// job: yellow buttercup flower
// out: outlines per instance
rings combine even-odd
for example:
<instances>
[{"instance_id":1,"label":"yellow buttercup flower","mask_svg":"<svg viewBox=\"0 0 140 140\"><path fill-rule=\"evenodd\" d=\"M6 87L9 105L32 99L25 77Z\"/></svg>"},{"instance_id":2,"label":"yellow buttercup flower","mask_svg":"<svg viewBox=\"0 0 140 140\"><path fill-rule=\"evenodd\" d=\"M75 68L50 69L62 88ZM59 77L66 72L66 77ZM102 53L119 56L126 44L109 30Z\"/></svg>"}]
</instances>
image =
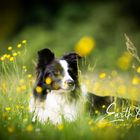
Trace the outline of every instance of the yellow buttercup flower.
<instances>
[{"instance_id":1,"label":"yellow buttercup flower","mask_svg":"<svg viewBox=\"0 0 140 140\"><path fill-rule=\"evenodd\" d=\"M17 55L16 51L14 54L13 52L13 56L17 56Z\"/></svg>"},{"instance_id":2,"label":"yellow buttercup flower","mask_svg":"<svg viewBox=\"0 0 140 140\"><path fill-rule=\"evenodd\" d=\"M134 76L132 80L132 84L135 85L139 84L140 82L140 78L138 76Z\"/></svg>"},{"instance_id":3,"label":"yellow buttercup flower","mask_svg":"<svg viewBox=\"0 0 140 140\"><path fill-rule=\"evenodd\" d=\"M32 75L30 74L27 75L28 78L32 78Z\"/></svg>"},{"instance_id":4,"label":"yellow buttercup flower","mask_svg":"<svg viewBox=\"0 0 140 140\"><path fill-rule=\"evenodd\" d=\"M106 120L101 120L103 121L99 121L97 124L97 127L100 128L105 128L106 126L110 126L112 124Z\"/></svg>"},{"instance_id":5,"label":"yellow buttercup flower","mask_svg":"<svg viewBox=\"0 0 140 140\"><path fill-rule=\"evenodd\" d=\"M12 109L10 107L6 107L5 109L6 111L10 111Z\"/></svg>"},{"instance_id":6,"label":"yellow buttercup flower","mask_svg":"<svg viewBox=\"0 0 140 140\"><path fill-rule=\"evenodd\" d=\"M21 91L22 89L23 91L27 89L26 85L22 85L21 87Z\"/></svg>"},{"instance_id":7,"label":"yellow buttercup flower","mask_svg":"<svg viewBox=\"0 0 140 140\"><path fill-rule=\"evenodd\" d=\"M21 46L23 45L19 44L18 43L17 48L21 48Z\"/></svg>"},{"instance_id":8,"label":"yellow buttercup flower","mask_svg":"<svg viewBox=\"0 0 140 140\"><path fill-rule=\"evenodd\" d=\"M105 108L107 106L103 105L102 104L102 108Z\"/></svg>"},{"instance_id":9,"label":"yellow buttercup flower","mask_svg":"<svg viewBox=\"0 0 140 140\"><path fill-rule=\"evenodd\" d=\"M137 69L137 73L140 73L140 65Z\"/></svg>"},{"instance_id":10,"label":"yellow buttercup flower","mask_svg":"<svg viewBox=\"0 0 140 140\"><path fill-rule=\"evenodd\" d=\"M27 68L25 65L21 67L24 69L28 69Z\"/></svg>"},{"instance_id":11,"label":"yellow buttercup flower","mask_svg":"<svg viewBox=\"0 0 140 140\"><path fill-rule=\"evenodd\" d=\"M57 125L58 130L62 131L64 129L64 125L62 124L58 124L60 125Z\"/></svg>"},{"instance_id":12,"label":"yellow buttercup flower","mask_svg":"<svg viewBox=\"0 0 140 140\"><path fill-rule=\"evenodd\" d=\"M9 54L5 57L8 59L12 56Z\"/></svg>"},{"instance_id":13,"label":"yellow buttercup flower","mask_svg":"<svg viewBox=\"0 0 140 140\"><path fill-rule=\"evenodd\" d=\"M50 85L52 83L52 79L49 77L47 77L45 81L46 83L46 84Z\"/></svg>"},{"instance_id":14,"label":"yellow buttercup flower","mask_svg":"<svg viewBox=\"0 0 140 140\"><path fill-rule=\"evenodd\" d=\"M127 93L127 89L125 85L120 85L117 90L118 93L123 94Z\"/></svg>"},{"instance_id":15,"label":"yellow buttercup flower","mask_svg":"<svg viewBox=\"0 0 140 140\"><path fill-rule=\"evenodd\" d=\"M92 125L93 124L93 120L91 118L88 122L89 125Z\"/></svg>"},{"instance_id":16,"label":"yellow buttercup flower","mask_svg":"<svg viewBox=\"0 0 140 140\"><path fill-rule=\"evenodd\" d=\"M40 94L41 92L42 94L42 87L38 86L36 88L36 92Z\"/></svg>"},{"instance_id":17,"label":"yellow buttercup flower","mask_svg":"<svg viewBox=\"0 0 140 140\"><path fill-rule=\"evenodd\" d=\"M30 124L26 127L26 131L31 132L33 131L33 126L34 125Z\"/></svg>"},{"instance_id":18,"label":"yellow buttercup flower","mask_svg":"<svg viewBox=\"0 0 140 140\"><path fill-rule=\"evenodd\" d=\"M98 114L100 112L97 110L95 110L95 114Z\"/></svg>"},{"instance_id":19,"label":"yellow buttercup flower","mask_svg":"<svg viewBox=\"0 0 140 140\"><path fill-rule=\"evenodd\" d=\"M122 56L118 59L117 64L118 67L123 70L128 70L130 68L133 58L128 52L124 52Z\"/></svg>"},{"instance_id":20,"label":"yellow buttercup flower","mask_svg":"<svg viewBox=\"0 0 140 140\"><path fill-rule=\"evenodd\" d=\"M5 58L3 56L0 58L2 62L3 61L4 61Z\"/></svg>"},{"instance_id":21,"label":"yellow buttercup flower","mask_svg":"<svg viewBox=\"0 0 140 140\"><path fill-rule=\"evenodd\" d=\"M22 43L25 44L27 43L27 40L23 40Z\"/></svg>"},{"instance_id":22,"label":"yellow buttercup flower","mask_svg":"<svg viewBox=\"0 0 140 140\"><path fill-rule=\"evenodd\" d=\"M116 70L113 70L111 73L112 78L113 77L116 77L118 74Z\"/></svg>"},{"instance_id":23,"label":"yellow buttercup flower","mask_svg":"<svg viewBox=\"0 0 140 140\"><path fill-rule=\"evenodd\" d=\"M76 45L75 48L75 52L81 56L86 56L91 53L91 52L95 47L95 42L93 38L89 37L83 37L83 39L82 37Z\"/></svg>"},{"instance_id":24,"label":"yellow buttercup flower","mask_svg":"<svg viewBox=\"0 0 140 140\"><path fill-rule=\"evenodd\" d=\"M10 45L8 48L9 51L13 49L12 48Z\"/></svg>"},{"instance_id":25,"label":"yellow buttercup flower","mask_svg":"<svg viewBox=\"0 0 140 140\"><path fill-rule=\"evenodd\" d=\"M20 79L19 83L20 83L21 86L25 81L24 79Z\"/></svg>"},{"instance_id":26,"label":"yellow buttercup flower","mask_svg":"<svg viewBox=\"0 0 140 140\"><path fill-rule=\"evenodd\" d=\"M21 92L21 88L19 87L17 87L16 90L16 92L20 93Z\"/></svg>"},{"instance_id":27,"label":"yellow buttercup flower","mask_svg":"<svg viewBox=\"0 0 140 140\"><path fill-rule=\"evenodd\" d=\"M14 57L10 57L9 59L11 62L14 61Z\"/></svg>"},{"instance_id":28,"label":"yellow buttercup flower","mask_svg":"<svg viewBox=\"0 0 140 140\"><path fill-rule=\"evenodd\" d=\"M99 77L102 79L106 77L106 73L101 73L100 72Z\"/></svg>"},{"instance_id":29,"label":"yellow buttercup flower","mask_svg":"<svg viewBox=\"0 0 140 140\"><path fill-rule=\"evenodd\" d=\"M7 130L8 130L9 133L13 133L15 129L13 126L8 126Z\"/></svg>"}]
</instances>

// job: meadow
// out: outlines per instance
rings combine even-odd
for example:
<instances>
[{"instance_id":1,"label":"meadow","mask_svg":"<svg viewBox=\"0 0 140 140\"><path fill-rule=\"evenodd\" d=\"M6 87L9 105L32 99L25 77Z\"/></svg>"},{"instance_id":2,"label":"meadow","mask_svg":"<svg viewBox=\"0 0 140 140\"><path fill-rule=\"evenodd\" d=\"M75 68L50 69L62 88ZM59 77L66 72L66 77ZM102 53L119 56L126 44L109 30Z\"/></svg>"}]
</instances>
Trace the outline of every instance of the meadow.
<instances>
[{"instance_id":1,"label":"meadow","mask_svg":"<svg viewBox=\"0 0 140 140\"><path fill-rule=\"evenodd\" d=\"M75 139L75 140L79 139L83 140L88 139L111 139L115 140L122 139L140 139L139 130L140 130L139 109L137 116L132 116L131 111L125 110L128 108L120 108L121 112L117 111L113 114L109 114L101 115L98 110L95 111L95 115L93 117L89 117L88 113L83 114L83 116L80 116L78 120L72 123L65 122L65 121L61 124L55 126L47 122L44 125L39 122L32 122L32 116L29 112L29 101L32 94L32 90L35 80L35 65L36 61L35 59L27 63L30 63L32 67L26 65L24 59L28 54L28 40L23 40L15 46L8 46L6 52L0 56L0 62L0 139L11 139L9 140L19 139L23 140L28 139L49 139L47 140L59 139L63 140L65 139L70 140ZM100 70L96 69L96 65L91 65L88 59L88 55L94 50L95 44L93 37L83 37L78 41L74 50L82 56L84 57L79 67L81 68L81 73L80 79L82 83L86 85L86 86L90 92L95 93L99 95L111 95L116 96L123 97L135 100L139 100L140 98L139 92L140 82L140 68L139 61L136 66L132 66L132 61L140 60L135 49L131 41L127 38L127 47L131 47L123 52L121 56L116 60L118 69L108 70L104 69ZM133 102L130 107L134 108L133 107ZM121 69L122 71L118 70Z\"/></svg>"}]
</instances>

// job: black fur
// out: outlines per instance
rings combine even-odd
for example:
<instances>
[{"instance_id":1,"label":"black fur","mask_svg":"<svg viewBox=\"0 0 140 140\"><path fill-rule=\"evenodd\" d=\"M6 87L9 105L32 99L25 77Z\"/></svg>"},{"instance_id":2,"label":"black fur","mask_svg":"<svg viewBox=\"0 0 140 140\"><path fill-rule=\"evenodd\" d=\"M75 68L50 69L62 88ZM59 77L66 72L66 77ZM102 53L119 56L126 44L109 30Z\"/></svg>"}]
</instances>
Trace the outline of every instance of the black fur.
<instances>
[{"instance_id":1,"label":"black fur","mask_svg":"<svg viewBox=\"0 0 140 140\"><path fill-rule=\"evenodd\" d=\"M44 71L47 65L49 65L54 59L55 58L54 53L52 53L49 49L45 48L45 49L38 51L38 60L36 69L37 71L37 75L36 84L33 91L35 97L38 97L42 99L46 98L47 91L45 90L47 90L47 86L48 85L44 84L43 78L44 74ZM39 95L36 91L36 87L38 86L42 88L42 93L40 94Z\"/></svg>"}]
</instances>

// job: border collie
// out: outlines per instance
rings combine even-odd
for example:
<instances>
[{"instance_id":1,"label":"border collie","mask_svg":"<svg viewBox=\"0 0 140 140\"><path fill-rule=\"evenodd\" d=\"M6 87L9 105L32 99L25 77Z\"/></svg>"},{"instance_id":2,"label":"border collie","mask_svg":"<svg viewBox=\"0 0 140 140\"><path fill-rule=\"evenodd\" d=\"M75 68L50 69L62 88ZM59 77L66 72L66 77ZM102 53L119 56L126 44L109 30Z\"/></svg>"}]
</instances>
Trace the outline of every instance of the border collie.
<instances>
[{"instance_id":1,"label":"border collie","mask_svg":"<svg viewBox=\"0 0 140 140\"><path fill-rule=\"evenodd\" d=\"M97 96L94 94L87 93L86 88L79 83L79 77L78 79L79 74L78 67L78 59L82 58L78 54L74 53L70 53L65 55L61 58L60 59L56 59L54 53L49 50L48 48L41 50L38 53L37 74L37 76L32 98L31 98L29 107L31 112L33 113L33 117L32 121L34 121L38 120L41 122L46 122L48 121L54 124L61 124L63 119L70 122L76 120L82 113L85 108L89 110L89 112L91 115L95 113L95 110L99 110L101 113L105 113L107 107L113 102L114 98L109 96L101 97L102 96Z\"/></svg>"}]
</instances>

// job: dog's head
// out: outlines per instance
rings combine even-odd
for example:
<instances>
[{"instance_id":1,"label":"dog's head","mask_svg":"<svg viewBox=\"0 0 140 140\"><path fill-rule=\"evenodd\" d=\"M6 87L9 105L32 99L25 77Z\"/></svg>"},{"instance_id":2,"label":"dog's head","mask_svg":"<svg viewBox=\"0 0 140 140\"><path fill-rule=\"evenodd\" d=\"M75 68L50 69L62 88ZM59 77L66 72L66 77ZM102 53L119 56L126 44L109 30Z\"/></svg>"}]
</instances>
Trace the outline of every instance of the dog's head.
<instances>
[{"instance_id":1,"label":"dog's head","mask_svg":"<svg viewBox=\"0 0 140 140\"><path fill-rule=\"evenodd\" d=\"M78 77L78 66L77 62L79 57L78 54L74 53L70 53L65 55L60 59L56 59L54 53L50 51L50 50L46 48L47 49L40 50L38 53L37 73L37 78L36 87L38 87L38 86L42 88L42 94L45 95L46 95L48 91L53 90L60 90L60 89L68 91L74 91L78 86L79 88ZM36 91L33 93L36 95L38 95Z\"/></svg>"}]
</instances>

